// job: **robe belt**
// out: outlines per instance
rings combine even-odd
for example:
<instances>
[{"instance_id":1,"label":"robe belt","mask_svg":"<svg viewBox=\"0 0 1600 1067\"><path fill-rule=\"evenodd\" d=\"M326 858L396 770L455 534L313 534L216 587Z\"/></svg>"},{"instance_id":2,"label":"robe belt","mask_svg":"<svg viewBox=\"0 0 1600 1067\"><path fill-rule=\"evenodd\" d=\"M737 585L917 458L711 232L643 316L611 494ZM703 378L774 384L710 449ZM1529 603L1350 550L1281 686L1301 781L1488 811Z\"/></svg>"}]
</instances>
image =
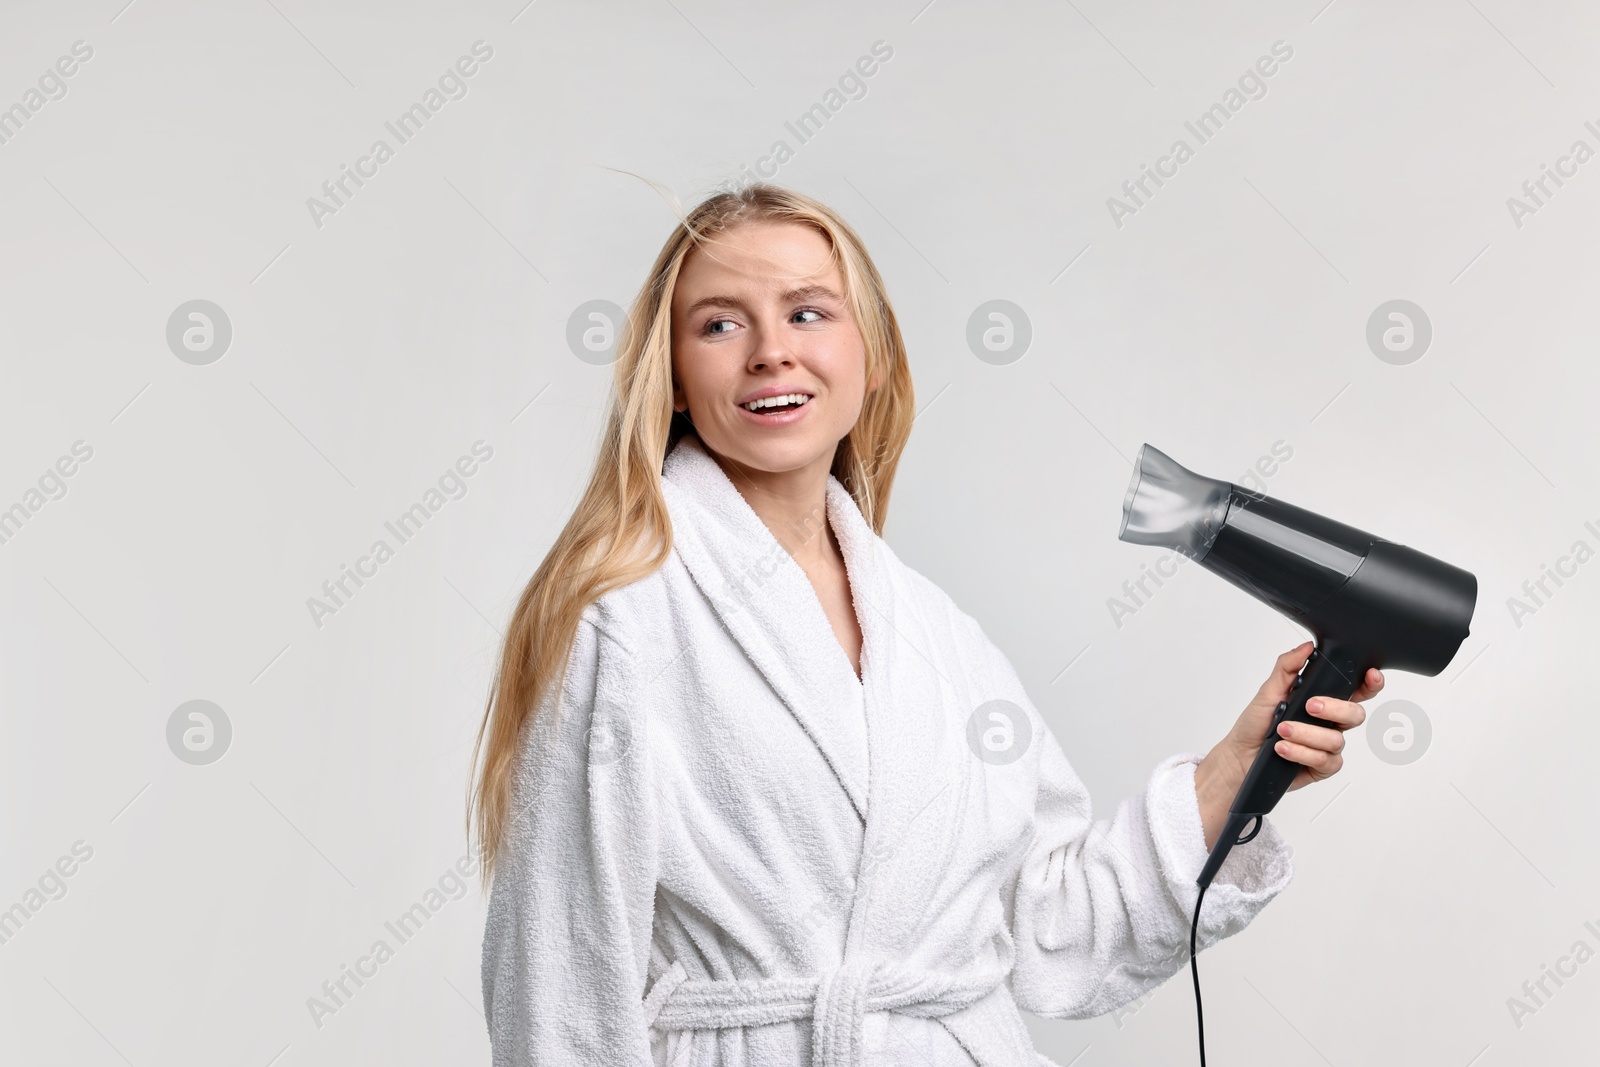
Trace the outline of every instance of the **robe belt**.
<instances>
[{"instance_id":1,"label":"robe belt","mask_svg":"<svg viewBox=\"0 0 1600 1067\"><path fill-rule=\"evenodd\" d=\"M983 998L1004 980L1006 971L996 965L966 969L959 974L913 971L895 965L847 963L810 977L743 980L690 979L682 964L675 960L652 986L643 1003L646 1025L662 1031L755 1026L810 1018L812 1022L813 1067L858 1067L863 1061L863 1026L865 1013L886 1011L926 1018L953 1014Z\"/></svg>"}]
</instances>

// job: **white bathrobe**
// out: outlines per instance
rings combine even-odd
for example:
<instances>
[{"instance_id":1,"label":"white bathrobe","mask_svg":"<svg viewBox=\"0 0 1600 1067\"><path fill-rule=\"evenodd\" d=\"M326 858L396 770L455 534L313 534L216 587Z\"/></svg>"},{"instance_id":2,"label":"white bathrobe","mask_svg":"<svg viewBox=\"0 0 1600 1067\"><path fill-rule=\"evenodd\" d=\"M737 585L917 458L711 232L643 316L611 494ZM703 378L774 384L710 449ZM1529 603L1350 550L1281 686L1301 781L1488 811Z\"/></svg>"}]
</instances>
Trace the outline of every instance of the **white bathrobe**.
<instances>
[{"instance_id":1,"label":"white bathrobe","mask_svg":"<svg viewBox=\"0 0 1600 1067\"><path fill-rule=\"evenodd\" d=\"M859 681L806 575L692 435L668 455L662 477L676 546L659 571L593 602L582 616L558 708L547 699L523 738L503 861L491 890L482 961L483 991L495 1065L838 1067L872 1065L1035 1067L1052 1062L1034 1051L1018 1009L1063 1019L1096 1016L1132 1001L1187 966L1190 919L1206 854L1193 779L1197 754L1172 755L1107 821L1092 821L1090 798L1005 656L941 589L895 557L836 478L828 477L825 515L841 546L864 643ZM1254 841L1233 850L1206 895L1199 937L1202 948L1242 929L1292 878L1289 850L1269 820Z\"/></svg>"}]
</instances>

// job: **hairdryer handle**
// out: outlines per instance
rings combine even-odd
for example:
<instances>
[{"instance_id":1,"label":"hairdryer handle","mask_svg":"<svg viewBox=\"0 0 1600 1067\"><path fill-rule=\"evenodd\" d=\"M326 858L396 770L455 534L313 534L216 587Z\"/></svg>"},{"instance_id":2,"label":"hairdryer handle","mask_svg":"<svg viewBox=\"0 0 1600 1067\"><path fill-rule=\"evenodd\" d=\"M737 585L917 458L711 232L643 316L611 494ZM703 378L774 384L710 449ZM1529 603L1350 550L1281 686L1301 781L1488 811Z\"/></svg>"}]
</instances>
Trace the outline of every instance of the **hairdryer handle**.
<instances>
[{"instance_id":1,"label":"hairdryer handle","mask_svg":"<svg viewBox=\"0 0 1600 1067\"><path fill-rule=\"evenodd\" d=\"M1284 721L1327 724L1306 710L1306 703L1316 695L1345 701L1357 690L1369 665L1365 656L1329 642L1314 649L1292 686L1287 699L1278 705L1265 738L1230 808L1230 818L1212 851L1199 880L1201 886L1208 885L1245 826L1257 817L1263 817L1273 809L1303 766L1277 754L1273 743L1278 739L1278 725Z\"/></svg>"},{"instance_id":2,"label":"hairdryer handle","mask_svg":"<svg viewBox=\"0 0 1600 1067\"><path fill-rule=\"evenodd\" d=\"M1278 725L1284 721L1327 725L1306 710L1307 701L1317 696L1346 700L1358 689L1367 666L1357 655L1330 645L1314 649L1292 686L1287 700L1278 705L1265 739L1230 808L1233 814L1246 816L1265 815L1273 809L1303 766L1276 753L1274 744L1278 739Z\"/></svg>"}]
</instances>

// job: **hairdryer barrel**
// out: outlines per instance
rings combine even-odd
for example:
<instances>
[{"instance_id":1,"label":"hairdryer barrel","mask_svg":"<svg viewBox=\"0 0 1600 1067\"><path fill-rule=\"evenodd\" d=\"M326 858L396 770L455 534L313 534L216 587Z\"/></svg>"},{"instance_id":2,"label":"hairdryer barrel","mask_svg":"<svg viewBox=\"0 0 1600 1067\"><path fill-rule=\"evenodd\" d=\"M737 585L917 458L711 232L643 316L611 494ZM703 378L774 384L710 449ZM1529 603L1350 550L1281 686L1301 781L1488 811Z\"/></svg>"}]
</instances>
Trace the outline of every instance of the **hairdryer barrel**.
<instances>
[{"instance_id":1,"label":"hairdryer barrel","mask_svg":"<svg viewBox=\"0 0 1600 1067\"><path fill-rule=\"evenodd\" d=\"M1471 573L1414 550L1253 491L1189 471L1147 443L1140 450L1124 504L1120 540L1175 549L1310 630L1318 645L1275 714L1265 741L1275 739L1280 721L1317 722L1304 708L1312 695L1346 699L1358 689L1369 667L1391 668L1433 677L1447 666L1468 634L1477 594L1477 579ZM1198 883L1207 886L1246 825L1271 810L1301 768L1264 742L1232 806L1230 819Z\"/></svg>"}]
</instances>

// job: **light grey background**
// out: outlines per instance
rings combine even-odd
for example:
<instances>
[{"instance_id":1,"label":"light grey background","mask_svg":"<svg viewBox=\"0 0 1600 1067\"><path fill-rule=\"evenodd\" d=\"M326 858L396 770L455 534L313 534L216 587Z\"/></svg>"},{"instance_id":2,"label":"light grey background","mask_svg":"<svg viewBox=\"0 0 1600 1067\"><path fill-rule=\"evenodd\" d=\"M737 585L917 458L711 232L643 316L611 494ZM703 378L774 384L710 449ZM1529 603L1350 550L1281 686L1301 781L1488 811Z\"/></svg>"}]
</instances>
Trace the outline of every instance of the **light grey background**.
<instances>
[{"instance_id":1,"label":"light grey background","mask_svg":"<svg viewBox=\"0 0 1600 1067\"><path fill-rule=\"evenodd\" d=\"M1580 540L1599 548L1593 304L1600 161L1590 160L1519 224L1506 202L1600 125L1599 12L1589 4L1490 0L1179 3L741 5L690 0L631 3L6 3L0 42L0 106L11 106L80 39L94 54L0 149L0 509L19 503L75 441L94 452L0 549L1 909L25 900L76 842L93 852L0 948L0 1060L21 1064L310 1064L486 1062L478 972L483 907L475 886L402 945L386 929L461 859L468 758L504 619L574 502L592 461L611 370L577 358L565 341L569 314L591 299L629 303L674 219L640 173L692 204L787 140L794 153L774 178L832 204L860 230L887 279L911 350L920 412L892 502L887 541L982 622L1010 657L1106 815L1168 754L1214 744L1301 630L1193 566L1118 619L1109 603L1162 554L1115 539L1133 454L1147 440L1202 474L1237 479L1282 442L1266 491L1475 571L1482 587L1472 635L1441 677L1392 676L1385 695L1426 709L1433 740L1420 760L1390 766L1357 734L1335 780L1288 796L1274 816L1295 848L1296 880L1247 931L1203 956L1210 1055L1218 1065L1517 1064L1591 1059L1600 963L1588 960L1519 1019L1507 1002L1581 940L1600 950L1592 663L1600 564L1586 561L1530 615L1507 605ZM1129 1013L1033 1026L1042 1051L1079 1067L1195 1060L1192 993L1182 972ZM306 603L480 439L494 457L335 614L314 623ZM342 208L316 225L306 201L355 160L477 40L494 55ZM167 318L196 298L221 306L234 334L221 360L192 366L167 347ZM1395 366L1367 347L1367 318L1396 298L1424 308L1434 335L1422 359ZM214 701L233 728L222 759L192 766L167 747L168 718L188 700ZM967 347L968 318L987 300L1013 301L1032 325L1029 351L999 366ZM1207 144L1185 129L1279 40L1294 52ZM894 52L807 144L786 129L879 41ZM1181 137L1196 154L1119 227L1106 202ZM396 951L335 1014L315 1020L307 1001L382 938Z\"/></svg>"}]
</instances>

